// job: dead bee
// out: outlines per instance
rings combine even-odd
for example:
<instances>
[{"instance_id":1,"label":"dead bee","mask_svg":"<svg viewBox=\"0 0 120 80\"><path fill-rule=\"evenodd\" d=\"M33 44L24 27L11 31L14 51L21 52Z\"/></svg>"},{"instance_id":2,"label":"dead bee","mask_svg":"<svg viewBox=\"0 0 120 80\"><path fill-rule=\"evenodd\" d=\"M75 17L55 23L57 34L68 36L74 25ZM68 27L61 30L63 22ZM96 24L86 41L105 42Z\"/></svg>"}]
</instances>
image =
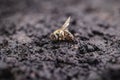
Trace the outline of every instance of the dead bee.
<instances>
[{"instance_id":1,"label":"dead bee","mask_svg":"<svg viewBox=\"0 0 120 80\"><path fill-rule=\"evenodd\" d=\"M56 30L52 33L50 35L50 39L54 41L59 41L64 40L73 41L74 40L74 36L69 32L68 28L70 21L71 18L69 17L63 25L62 27Z\"/></svg>"}]
</instances>

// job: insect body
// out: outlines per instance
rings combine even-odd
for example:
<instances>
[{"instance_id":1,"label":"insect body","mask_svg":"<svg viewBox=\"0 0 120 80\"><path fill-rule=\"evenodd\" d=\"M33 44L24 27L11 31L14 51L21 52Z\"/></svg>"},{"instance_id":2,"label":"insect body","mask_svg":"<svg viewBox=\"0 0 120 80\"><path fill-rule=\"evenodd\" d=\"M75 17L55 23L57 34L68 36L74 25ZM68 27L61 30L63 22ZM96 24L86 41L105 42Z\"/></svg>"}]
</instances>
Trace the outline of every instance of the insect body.
<instances>
[{"instance_id":1,"label":"insect body","mask_svg":"<svg viewBox=\"0 0 120 80\"><path fill-rule=\"evenodd\" d=\"M62 27L56 30L52 33L50 35L50 39L56 41L57 41L60 40L58 41L64 40L73 41L74 40L74 36L69 32L68 28L70 21L70 16L66 21Z\"/></svg>"}]
</instances>

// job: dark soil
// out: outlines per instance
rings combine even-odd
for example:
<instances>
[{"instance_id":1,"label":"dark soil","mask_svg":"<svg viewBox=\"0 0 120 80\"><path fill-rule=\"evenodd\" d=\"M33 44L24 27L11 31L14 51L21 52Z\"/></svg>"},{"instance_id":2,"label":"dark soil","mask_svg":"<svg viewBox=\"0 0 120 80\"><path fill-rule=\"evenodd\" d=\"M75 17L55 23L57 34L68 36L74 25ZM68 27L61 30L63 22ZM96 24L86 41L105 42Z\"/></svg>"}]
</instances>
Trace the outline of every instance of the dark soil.
<instances>
[{"instance_id":1,"label":"dark soil","mask_svg":"<svg viewBox=\"0 0 120 80\"><path fill-rule=\"evenodd\" d=\"M120 0L0 0L0 80L120 80L120 4ZM70 42L64 41L52 42L49 38L50 33L59 28L65 21L70 15L72 19L69 28L71 32L75 37L75 42Z\"/></svg>"}]
</instances>

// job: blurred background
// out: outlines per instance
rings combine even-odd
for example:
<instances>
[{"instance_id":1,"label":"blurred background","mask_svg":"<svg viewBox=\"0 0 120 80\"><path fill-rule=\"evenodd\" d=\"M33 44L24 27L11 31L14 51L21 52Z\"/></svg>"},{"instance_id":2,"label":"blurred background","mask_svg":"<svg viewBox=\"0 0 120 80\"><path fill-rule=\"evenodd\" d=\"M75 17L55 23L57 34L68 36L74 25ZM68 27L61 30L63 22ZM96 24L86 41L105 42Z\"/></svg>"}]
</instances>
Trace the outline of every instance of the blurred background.
<instances>
[{"instance_id":1,"label":"blurred background","mask_svg":"<svg viewBox=\"0 0 120 80\"><path fill-rule=\"evenodd\" d=\"M43 17L43 13L45 15L51 16L55 16L53 17L57 16L57 18L62 15L66 14L67 16L67 13L69 17L70 14L76 15L87 14L94 13L94 15L101 16L101 15L105 17L110 15L111 16L118 17L120 13L120 4L119 6L120 0L0 0L0 19L2 19L10 16L14 16L14 18L18 18L17 19L22 17L23 20L23 14L25 19L25 15L32 14L31 18L33 15L35 18L36 13L38 15L42 15Z\"/></svg>"},{"instance_id":2,"label":"blurred background","mask_svg":"<svg viewBox=\"0 0 120 80\"><path fill-rule=\"evenodd\" d=\"M90 8L94 9L103 10L114 12L114 10L118 9L118 13L119 11L120 4L119 6L120 0L28 0L30 1L26 0L0 0L0 17L6 17L10 15L12 15L19 12L24 13L28 12L26 13L35 12L42 13L56 11L57 13L57 10L62 9L60 10L66 10L64 9L68 6L70 7L74 6L75 9L79 8L79 10L83 9L84 11L84 8ZM75 11L72 9L71 7L71 11ZM66 12L66 11L63 12L63 13ZM62 13L62 11L60 12Z\"/></svg>"}]
</instances>

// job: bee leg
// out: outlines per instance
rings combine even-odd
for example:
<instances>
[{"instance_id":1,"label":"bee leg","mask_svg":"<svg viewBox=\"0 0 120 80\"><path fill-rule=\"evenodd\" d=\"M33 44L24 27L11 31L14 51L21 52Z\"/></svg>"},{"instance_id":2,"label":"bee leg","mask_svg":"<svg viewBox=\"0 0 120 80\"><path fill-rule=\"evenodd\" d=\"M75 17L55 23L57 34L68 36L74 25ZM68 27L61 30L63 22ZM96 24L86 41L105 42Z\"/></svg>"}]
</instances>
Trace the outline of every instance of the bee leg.
<instances>
[{"instance_id":1,"label":"bee leg","mask_svg":"<svg viewBox=\"0 0 120 80\"><path fill-rule=\"evenodd\" d=\"M61 34L62 38L62 40L65 40L64 30Z\"/></svg>"}]
</instances>

